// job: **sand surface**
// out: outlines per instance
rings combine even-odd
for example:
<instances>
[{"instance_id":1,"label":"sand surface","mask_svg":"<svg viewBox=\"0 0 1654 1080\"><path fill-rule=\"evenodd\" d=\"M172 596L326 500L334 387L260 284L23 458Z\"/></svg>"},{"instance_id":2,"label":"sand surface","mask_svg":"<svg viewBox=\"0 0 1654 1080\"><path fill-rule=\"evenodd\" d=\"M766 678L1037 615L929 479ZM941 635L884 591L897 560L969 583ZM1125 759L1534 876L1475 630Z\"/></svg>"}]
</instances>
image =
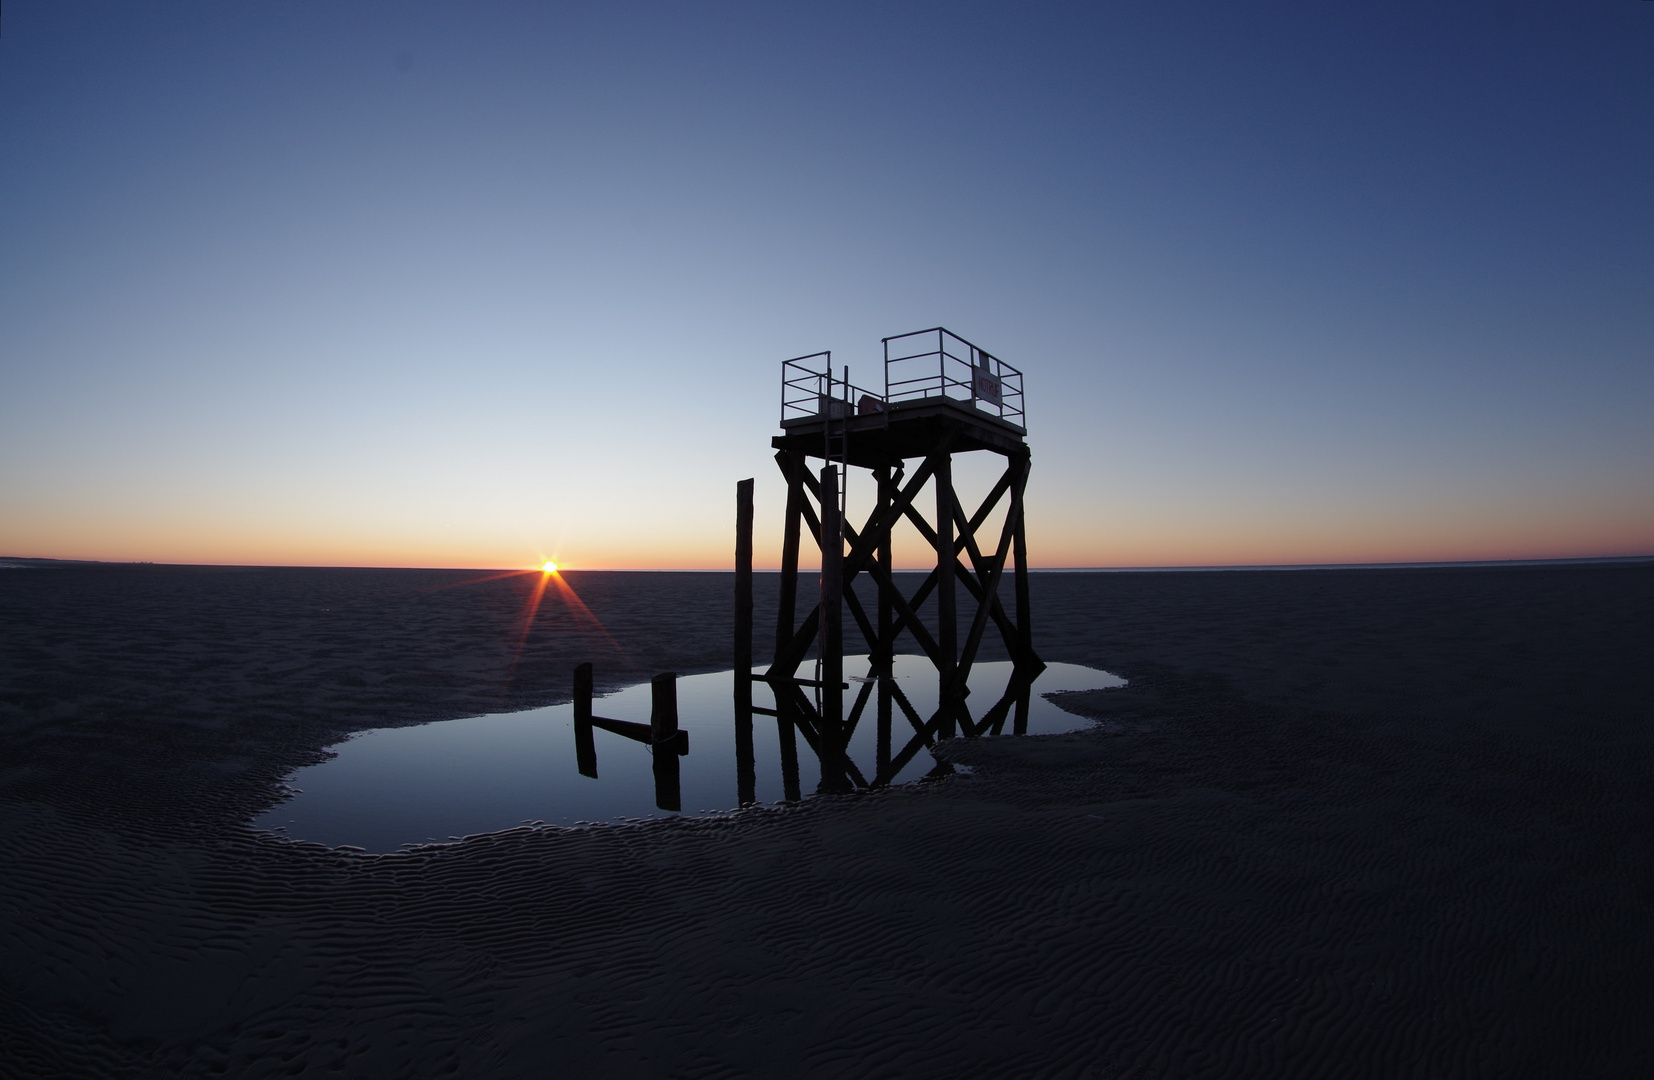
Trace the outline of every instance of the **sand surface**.
<instances>
[{"instance_id":1,"label":"sand surface","mask_svg":"<svg viewBox=\"0 0 1654 1080\"><path fill-rule=\"evenodd\" d=\"M1132 684L1063 701L1099 724L1084 735L948 743L940 755L976 767L968 777L715 820L501 833L394 856L366 857L277 839L240 824L274 800L279 779L349 731L565 701L572 664L592 659L607 686L670 668L686 673L728 666L728 575L569 574L609 636L550 602L516 657L526 578L466 585L466 572L81 567L0 571L0 1076L909 1077L1610 1077L1647 1075L1654 1052L1654 564L1476 569L1035 575L1036 645L1046 657L1118 671ZM776 578L759 578L759 626L767 626Z\"/></svg>"}]
</instances>

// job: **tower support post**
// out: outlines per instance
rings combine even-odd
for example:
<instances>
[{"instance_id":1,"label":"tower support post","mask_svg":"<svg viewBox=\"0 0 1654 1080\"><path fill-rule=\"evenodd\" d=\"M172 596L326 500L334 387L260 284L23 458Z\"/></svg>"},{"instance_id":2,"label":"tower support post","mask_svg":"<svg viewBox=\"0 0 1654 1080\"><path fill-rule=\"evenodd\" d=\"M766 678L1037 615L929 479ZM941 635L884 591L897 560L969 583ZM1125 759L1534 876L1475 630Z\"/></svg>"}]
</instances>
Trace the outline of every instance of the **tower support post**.
<instances>
[{"instance_id":1,"label":"tower support post","mask_svg":"<svg viewBox=\"0 0 1654 1080\"><path fill-rule=\"evenodd\" d=\"M783 534L775 651L778 659L791 642L794 632L801 524L805 497L801 476L804 466L804 454L797 452L779 452L777 458L787 482L786 504Z\"/></svg>"},{"instance_id":2,"label":"tower support post","mask_svg":"<svg viewBox=\"0 0 1654 1080\"><path fill-rule=\"evenodd\" d=\"M878 531L876 560L886 578L893 572L893 551L892 530L888 527L879 528L879 524L888 520L890 508L894 499L892 471L888 466L880 466L874 472L877 492L874 526ZM877 641L870 643L870 660L886 673L893 659L893 606L887 590L881 587L877 591ZM881 695L881 715L888 715L888 703Z\"/></svg>"},{"instance_id":3,"label":"tower support post","mask_svg":"<svg viewBox=\"0 0 1654 1080\"><path fill-rule=\"evenodd\" d=\"M936 500L936 550L938 577L936 593L938 628L939 729L940 738L951 738L955 732L957 693L954 676L957 661L956 556L954 537L954 506L956 498L952 482L951 453L944 451L937 456L933 472Z\"/></svg>"},{"instance_id":4,"label":"tower support post","mask_svg":"<svg viewBox=\"0 0 1654 1080\"><path fill-rule=\"evenodd\" d=\"M793 640L799 565L800 534L805 499L802 477L806 455L798 451L779 451L775 457L787 483L783 533L775 645L775 664L779 662ZM798 801L801 797L796 746L795 707L792 697L778 686L774 688L777 735L782 763L785 800Z\"/></svg>"},{"instance_id":5,"label":"tower support post","mask_svg":"<svg viewBox=\"0 0 1654 1080\"><path fill-rule=\"evenodd\" d=\"M749 805L756 801L756 786L752 704L753 578L753 502L754 480L750 478L737 483L736 548L735 552L736 576L734 621L735 627L733 685L737 766L738 805Z\"/></svg>"},{"instance_id":6,"label":"tower support post","mask_svg":"<svg viewBox=\"0 0 1654 1080\"><path fill-rule=\"evenodd\" d=\"M849 786L839 761L844 746L843 671L843 532L841 526L838 467L829 461L820 471L820 544L821 550L819 655L821 659L819 737L822 744L821 765L821 786L823 790L843 790Z\"/></svg>"},{"instance_id":7,"label":"tower support post","mask_svg":"<svg viewBox=\"0 0 1654 1080\"><path fill-rule=\"evenodd\" d=\"M1015 600L1017 637L1015 662L1019 666L1043 668L1032 647L1031 612L1029 587L1024 496L1031 462L1025 454L1014 465L1016 472L1011 491L1011 512L1015 522L1013 549L1015 564Z\"/></svg>"}]
</instances>

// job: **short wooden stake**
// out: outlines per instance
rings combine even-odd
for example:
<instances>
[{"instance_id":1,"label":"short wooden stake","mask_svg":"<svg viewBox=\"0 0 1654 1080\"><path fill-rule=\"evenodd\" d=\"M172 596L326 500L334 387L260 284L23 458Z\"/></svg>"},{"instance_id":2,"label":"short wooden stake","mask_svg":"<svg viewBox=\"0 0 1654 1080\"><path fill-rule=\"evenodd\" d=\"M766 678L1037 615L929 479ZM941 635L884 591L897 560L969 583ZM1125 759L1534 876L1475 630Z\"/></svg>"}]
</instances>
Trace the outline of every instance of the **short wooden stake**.
<instances>
[{"instance_id":1,"label":"short wooden stake","mask_svg":"<svg viewBox=\"0 0 1654 1080\"><path fill-rule=\"evenodd\" d=\"M593 667L591 663L583 663L574 668L573 703L575 739L578 771L583 775L594 778L598 777L592 719L593 685Z\"/></svg>"},{"instance_id":2,"label":"short wooden stake","mask_svg":"<svg viewBox=\"0 0 1654 1080\"><path fill-rule=\"evenodd\" d=\"M657 805L660 809L676 812L681 811L680 774L678 758L680 754L676 684L676 674L668 672L655 676L652 683L651 737Z\"/></svg>"}]
</instances>

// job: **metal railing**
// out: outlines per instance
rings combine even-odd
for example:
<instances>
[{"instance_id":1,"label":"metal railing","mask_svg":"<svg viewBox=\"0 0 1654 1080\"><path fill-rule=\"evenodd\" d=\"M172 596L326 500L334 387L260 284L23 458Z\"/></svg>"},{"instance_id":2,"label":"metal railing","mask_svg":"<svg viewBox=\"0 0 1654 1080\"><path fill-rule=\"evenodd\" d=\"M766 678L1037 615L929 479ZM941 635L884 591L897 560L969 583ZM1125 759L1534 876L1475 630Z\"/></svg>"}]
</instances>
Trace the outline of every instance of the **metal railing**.
<instances>
[{"instance_id":1,"label":"metal railing","mask_svg":"<svg viewBox=\"0 0 1654 1080\"><path fill-rule=\"evenodd\" d=\"M894 403L944 397L966 403L1026 431L1022 372L946 329L934 328L883 339L885 379L882 394L859 387L834 374L829 351L783 361L782 421L823 417L830 420L883 412Z\"/></svg>"},{"instance_id":2,"label":"metal railing","mask_svg":"<svg viewBox=\"0 0 1654 1080\"><path fill-rule=\"evenodd\" d=\"M892 404L907 400L942 397L966 402L1019 428L1026 429L1022 372L948 330L939 327L882 339L885 351L886 402Z\"/></svg>"},{"instance_id":3,"label":"metal railing","mask_svg":"<svg viewBox=\"0 0 1654 1080\"><path fill-rule=\"evenodd\" d=\"M825 416L830 420L843 419L852 415L884 412L885 399L882 394L850 384L846 377L834 376L830 351L784 361L783 366L783 380L782 421Z\"/></svg>"}]
</instances>

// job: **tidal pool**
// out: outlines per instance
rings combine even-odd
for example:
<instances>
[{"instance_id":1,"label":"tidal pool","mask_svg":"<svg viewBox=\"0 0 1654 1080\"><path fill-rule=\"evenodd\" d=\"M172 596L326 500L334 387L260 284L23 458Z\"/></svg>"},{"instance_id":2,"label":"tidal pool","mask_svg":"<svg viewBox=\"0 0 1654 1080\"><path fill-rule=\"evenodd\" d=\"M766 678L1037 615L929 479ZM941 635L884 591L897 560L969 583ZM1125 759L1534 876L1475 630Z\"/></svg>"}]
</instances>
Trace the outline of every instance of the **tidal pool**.
<instances>
[{"instance_id":1,"label":"tidal pool","mask_svg":"<svg viewBox=\"0 0 1654 1080\"><path fill-rule=\"evenodd\" d=\"M367 731L336 745L332 760L299 770L286 781L293 794L251 823L302 840L379 852L534 823L572 825L670 815L657 808L651 747L601 730L595 732L598 779L579 775L571 703L537 709ZM689 753L679 759L683 813L694 816L730 811L738 802L731 671L681 677L676 683L680 726L689 734ZM1042 694L1123 686L1119 676L1083 666L1053 663L1032 683L1026 733L1048 734L1083 729L1088 722L1049 703ZM760 804L784 799L781 746L776 719L754 717L755 793ZM936 671L924 656L897 656L893 673L896 685L923 719L937 709ZM1013 669L1008 661L974 665L969 702L978 721L1005 691ZM610 718L648 723L652 690L647 682L598 698L594 710ZM870 777L879 746L871 701L849 740L849 756ZM866 656L845 657L847 713L869 669ZM804 793L814 792L820 769L805 740L796 742ZM936 767L930 753L921 750L894 777L896 783L915 781ZM896 710L891 733L897 749L915 734L909 721ZM753 683L754 705L773 706L773 696L766 683Z\"/></svg>"}]
</instances>

